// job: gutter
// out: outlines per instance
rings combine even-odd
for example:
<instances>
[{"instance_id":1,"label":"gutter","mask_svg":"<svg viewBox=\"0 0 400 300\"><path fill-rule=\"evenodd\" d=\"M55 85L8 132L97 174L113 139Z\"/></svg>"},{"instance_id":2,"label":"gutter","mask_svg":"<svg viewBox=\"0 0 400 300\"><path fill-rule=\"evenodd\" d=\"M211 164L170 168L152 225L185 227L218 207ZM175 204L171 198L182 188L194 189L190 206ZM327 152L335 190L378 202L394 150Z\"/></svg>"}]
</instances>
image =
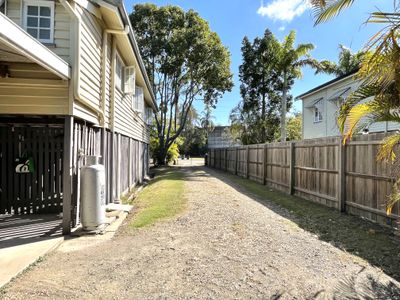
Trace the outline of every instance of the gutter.
<instances>
[{"instance_id":1,"label":"gutter","mask_svg":"<svg viewBox=\"0 0 400 300\"><path fill-rule=\"evenodd\" d=\"M296 97L295 96L295 100L300 100L305 97L307 97L326 88L332 86L330 85L336 84L345 80L355 75L358 71L358 69L348 74L335 78L308 91Z\"/></svg>"},{"instance_id":2,"label":"gutter","mask_svg":"<svg viewBox=\"0 0 400 300\"><path fill-rule=\"evenodd\" d=\"M82 96L80 91L81 87L80 82L81 78L80 77L81 72L80 71L80 54L81 32L81 21L82 23L81 17L70 4L67 0L60 0L61 5L65 8L71 17L75 19L75 36L76 34L75 48L73 51L73 80L74 98L79 102L88 108L95 113L98 119L100 124L104 126L105 122L104 114L102 110L94 105L87 99Z\"/></svg>"},{"instance_id":3,"label":"gutter","mask_svg":"<svg viewBox=\"0 0 400 300\"><path fill-rule=\"evenodd\" d=\"M157 103L156 102L156 98L153 91L153 88L147 75L147 72L142 59L137 43L136 39L134 35L132 27L126 10L124 5L122 1L121 2L118 6L118 9L122 18L124 23L128 25L125 26L129 26L129 33L128 35L131 43L133 47L134 53L137 59L141 72L142 73L148 90L152 99L153 108L157 111L158 111Z\"/></svg>"}]
</instances>

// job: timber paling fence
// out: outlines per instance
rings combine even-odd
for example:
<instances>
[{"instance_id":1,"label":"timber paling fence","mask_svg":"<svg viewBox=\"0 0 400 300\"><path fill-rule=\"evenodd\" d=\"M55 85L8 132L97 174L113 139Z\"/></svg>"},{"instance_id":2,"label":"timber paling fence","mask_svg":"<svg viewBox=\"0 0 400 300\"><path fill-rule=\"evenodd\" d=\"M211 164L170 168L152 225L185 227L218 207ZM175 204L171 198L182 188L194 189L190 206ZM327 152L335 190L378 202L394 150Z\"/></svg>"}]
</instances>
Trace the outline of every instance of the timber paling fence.
<instances>
[{"instance_id":1,"label":"timber paling fence","mask_svg":"<svg viewBox=\"0 0 400 300\"><path fill-rule=\"evenodd\" d=\"M391 215L386 215L386 204L396 179L393 175L394 167L388 163L377 161L376 156L383 138L389 134L381 134L364 135L355 137L344 146L340 137L333 137L305 140L294 142L285 142L262 144L225 148L209 149L208 156L208 166L247 178L287 193L365 218L384 225L396 226L400 215L399 204L395 205Z\"/></svg>"}]
</instances>

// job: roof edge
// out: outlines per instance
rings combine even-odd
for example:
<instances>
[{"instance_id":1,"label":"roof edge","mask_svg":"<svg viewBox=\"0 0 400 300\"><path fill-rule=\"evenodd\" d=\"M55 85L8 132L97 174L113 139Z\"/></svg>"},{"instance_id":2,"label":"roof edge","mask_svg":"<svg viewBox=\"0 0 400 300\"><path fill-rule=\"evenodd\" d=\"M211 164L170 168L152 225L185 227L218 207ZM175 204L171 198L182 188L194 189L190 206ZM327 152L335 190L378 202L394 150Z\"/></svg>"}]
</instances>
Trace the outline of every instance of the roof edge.
<instances>
[{"instance_id":1,"label":"roof edge","mask_svg":"<svg viewBox=\"0 0 400 300\"><path fill-rule=\"evenodd\" d=\"M360 70L358 69L355 70L351 72L340 76L335 78L316 87L306 92L295 97L296 101L298 99L301 99L314 93L333 84L350 77L357 73Z\"/></svg>"},{"instance_id":2,"label":"roof edge","mask_svg":"<svg viewBox=\"0 0 400 300\"><path fill-rule=\"evenodd\" d=\"M155 109L158 110L158 108L156 100L152 86L148 77L146 69L142 58L139 49L130 20L128 16L127 12L123 3L123 1L121 1L118 6L119 11L122 17L124 23L129 26L130 29L128 35L139 64L140 69L143 75L145 82L150 94Z\"/></svg>"}]
</instances>

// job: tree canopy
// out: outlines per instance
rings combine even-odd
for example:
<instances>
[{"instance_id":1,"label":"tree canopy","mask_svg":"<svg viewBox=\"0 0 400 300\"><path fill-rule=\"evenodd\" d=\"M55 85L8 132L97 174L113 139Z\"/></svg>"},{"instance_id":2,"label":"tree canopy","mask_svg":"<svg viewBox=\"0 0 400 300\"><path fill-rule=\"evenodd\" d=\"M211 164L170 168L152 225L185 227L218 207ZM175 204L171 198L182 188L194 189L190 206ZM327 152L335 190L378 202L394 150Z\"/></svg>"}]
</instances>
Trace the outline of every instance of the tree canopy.
<instances>
[{"instance_id":1,"label":"tree canopy","mask_svg":"<svg viewBox=\"0 0 400 300\"><path fill-rule=\"evenodd\" d=\"M230 68L230 54L216 33L211 31L207 22L203 19L194 10L184 11L179 7L170 5L161 7L151 4L139 4L134 6L134 10L130 16L131 22L135 31L140 51L157 99L159 111L155 116L156 128L160 146L157 158L159 164L164 164L167 151L181 133L185 126L191 106L195 100L200 100L209 105L214 106L223 93L230 90L233 86Z\"/></svg>"},{"instance_id":2,"label":"tree canopy","mask_svg":"<svg viewBox=\"0 0 400 300\"><path fill-rule=\"evenodd\" d=\"M242 63L239 68L239 72L241 101L237 107L233 110L230 115L232 134L244 144L269 142L273 140L279 127L280 102L281 96L280 91L282 87L282 79L279 75L277 67L278 61L279 42L268 28L262 37L256 37L252 42L245 36L242 42ZM289 96L288 104L290 108L292 98Z\"/></svg>"},{"instance_id":3,"label":"tree canopy","mask_svg":"<svg viewBox=\"0 0 400 300\"><path fill-rule=\"evenodd\" d=\"M292 30L280 43L268 28L262 37L256 37L252 43L246 36L242 43L242 55L243 61L239 69L239 77L241 82L240 91L242 99L238 106L233 109L230 116L232 135L244 144L270 142L278 138L287 141L286 124L286 113L291 108L293 99L289 92L296 78L302 77L301 67L310 66L318 70L322 68L321 63L311 57L309 53L314 47L311 43L295 45L296 33Z\"/></svg>"}]
</instances>

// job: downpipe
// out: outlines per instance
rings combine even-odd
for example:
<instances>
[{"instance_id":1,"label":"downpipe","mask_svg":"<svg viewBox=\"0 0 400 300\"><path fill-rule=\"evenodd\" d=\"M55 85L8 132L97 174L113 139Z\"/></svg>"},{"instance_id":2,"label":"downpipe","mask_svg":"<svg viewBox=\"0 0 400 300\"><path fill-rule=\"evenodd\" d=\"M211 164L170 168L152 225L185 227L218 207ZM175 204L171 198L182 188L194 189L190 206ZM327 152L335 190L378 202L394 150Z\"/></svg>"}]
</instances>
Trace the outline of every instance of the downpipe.
<instances>
[{"instance_id":1,"label":"downpipe","mask_svg":"<svg viewBox=\"0 0 400 300\"><path fill-rule=\"evenodd\" d=\"M73 53L73 82L74 98L79 102L88 108L95 113L101 126L104 126L105 122L104 114L103 110L98 107L94 105L87 99L81 95L81 81L80 54L81 32L81 22L82 24L81 16L75 10L67 0L60 0L61 5L65 8L72 18L73 17L75 20L75 32L76 38L74 46L75 46Z\"/></svg>"}]
</instances>

